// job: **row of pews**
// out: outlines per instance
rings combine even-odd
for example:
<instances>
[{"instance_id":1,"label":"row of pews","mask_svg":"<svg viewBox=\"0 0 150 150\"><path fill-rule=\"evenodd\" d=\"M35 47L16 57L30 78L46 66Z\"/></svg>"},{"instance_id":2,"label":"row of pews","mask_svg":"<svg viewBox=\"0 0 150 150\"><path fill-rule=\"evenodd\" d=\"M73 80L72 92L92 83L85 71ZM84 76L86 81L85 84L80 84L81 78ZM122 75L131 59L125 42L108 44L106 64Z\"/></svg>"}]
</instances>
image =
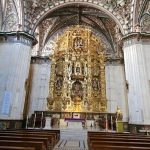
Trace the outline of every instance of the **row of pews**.
<instances>
[{"instance_id":1,"label":"row of pews","mask_svg":"<svg viewBox=\"0 0 150 150\"><path fill-rule=\"evenodd\" d=\"M60 138L60 131L58 130L49 130L31 129L23 129L21 130L0 130L0 150L52 150L53 148L59 140Z\"/></svg>"},{"instance_id":2,"label":"row of pews","mask_svg":"<svg viewBox=\"0 0 150 150\"><path fill-rule=\"evenodd\" d=\"M89 150L150 150L150 136L142 135L143 134L138 134L120 133L116 133L98 132L90 132L92 131L88 132L88 142Z\"/></svg>"}]
</instances>

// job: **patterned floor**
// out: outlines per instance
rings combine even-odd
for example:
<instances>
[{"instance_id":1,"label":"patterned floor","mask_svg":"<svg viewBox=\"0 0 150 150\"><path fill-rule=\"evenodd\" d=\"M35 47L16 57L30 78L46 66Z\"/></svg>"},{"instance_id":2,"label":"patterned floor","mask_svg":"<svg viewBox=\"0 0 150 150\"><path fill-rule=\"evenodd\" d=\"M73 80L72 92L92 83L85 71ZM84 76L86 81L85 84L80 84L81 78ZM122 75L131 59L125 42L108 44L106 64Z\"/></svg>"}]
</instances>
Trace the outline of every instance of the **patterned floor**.
<instances>
[{"instance_id":1,"label":"patterned floor","mask_svg":"<svg viewBox=\"0 0 150 150\"><path fill-rule=\"evenodd\" d=\"M82 140L62 140L64 139L60 140L56 146L55 146L54 150L87 150L88 148L87 149L87 145L86 141Z\"/></svg>"}]
</instances>

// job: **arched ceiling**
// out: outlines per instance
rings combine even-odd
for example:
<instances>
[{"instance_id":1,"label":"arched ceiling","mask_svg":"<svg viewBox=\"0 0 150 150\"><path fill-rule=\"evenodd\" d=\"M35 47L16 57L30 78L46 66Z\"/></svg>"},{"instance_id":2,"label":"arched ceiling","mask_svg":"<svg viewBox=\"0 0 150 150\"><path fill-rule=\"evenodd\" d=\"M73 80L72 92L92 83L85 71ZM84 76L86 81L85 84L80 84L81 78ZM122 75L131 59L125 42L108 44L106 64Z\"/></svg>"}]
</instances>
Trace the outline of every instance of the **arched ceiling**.
<instances>
[{"instance_id":1,"label":"arched ceiling","mask_svg":"<svg viewBox=\"0 0 150 150\"><path fill-rule=\"evenodd\" d=\"M61 29L62 29L67 26L74 25L85 25L90 27L93 28L99 32L101 32L111 43L110 32L110 28L114 28L115 26L115 22L112 20L104 13L98 10L88 7L77 5L79 6L73 5L75 6L65 7L61 9L57 10L49 15L48 17L47 15L47 19L55 17L57 17L57 19L51 28L48 33L48 35L45 42L56 32ZM108 22L110 23L108 26Z\"/></svg>"},{"instance_id":2,"label":"arched ceiling","mask_svg":"<svg viewBox=\"0 0 150 150\"><path fill-rule=\"evenodd\" d=\"M110 52L110 48L112 52L116 52L117 50L116 44L118 40L121 36L121 32L115 22L105 13L97 9L91 7L87 7L82 5L73 5L65 7L64 7L53 12L48 15L47 16L41 23L38 27L39 31L40 41L39 40L40 46L41 51L42 49L52 36L56 35L56 33L60 33L59 32L67 27L75 25L80 25L88 27L93 30L94 30L95 33L101 35L101 38L103 38L103 41L109 45L108 51ZM116 31L118 35L117 39L116 37Z\"/></svg>"}]
</instances>

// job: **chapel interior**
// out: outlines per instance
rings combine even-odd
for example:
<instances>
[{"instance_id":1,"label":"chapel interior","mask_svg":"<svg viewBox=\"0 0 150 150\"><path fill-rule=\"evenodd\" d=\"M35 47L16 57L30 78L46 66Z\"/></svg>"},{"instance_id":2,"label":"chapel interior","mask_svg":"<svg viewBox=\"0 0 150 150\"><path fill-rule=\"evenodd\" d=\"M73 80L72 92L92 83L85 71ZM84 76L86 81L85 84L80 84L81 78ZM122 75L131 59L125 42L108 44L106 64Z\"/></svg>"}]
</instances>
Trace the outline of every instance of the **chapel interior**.
<instances>
[{"instance_id":1,"label":"chapel interior","mask_svg":"<svg viewBox=\"0 0 150 150\"><path fill-rule=\"evenodd\" d=\"M150 8L150 0L0 0L0 149L15 150L15 149L26 150L109 150L129 149L142 150L150 149L150 108Z\"/></svg>"}]
</instances>

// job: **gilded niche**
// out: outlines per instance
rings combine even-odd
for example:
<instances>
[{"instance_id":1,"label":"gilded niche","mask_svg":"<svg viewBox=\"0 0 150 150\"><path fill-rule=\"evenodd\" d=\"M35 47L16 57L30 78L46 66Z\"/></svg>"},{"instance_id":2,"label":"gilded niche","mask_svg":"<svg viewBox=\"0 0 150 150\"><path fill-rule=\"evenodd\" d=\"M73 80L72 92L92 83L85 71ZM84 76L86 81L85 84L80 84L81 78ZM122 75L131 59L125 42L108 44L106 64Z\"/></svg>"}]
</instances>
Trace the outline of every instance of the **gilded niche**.
<instances>
[{"instance_id":1,"label":"gilded niche","mask_svg":"<svg viewBox=\"0 0 150 150\"><path fill-rule=\"evenodd\" d=\"M48 101L47 105L49 110L51 111L74 112L105 112L107 107L106 94L105 89L106 91L105 76L105 57L101 43L101 41L87 28L80 26L73 26L66 30L64 34L57 39L56 46L54 53L51 57L52 64L51 65L51 73L49 87L49 95L47 99Z\"/></svg>"}]
</instances>

